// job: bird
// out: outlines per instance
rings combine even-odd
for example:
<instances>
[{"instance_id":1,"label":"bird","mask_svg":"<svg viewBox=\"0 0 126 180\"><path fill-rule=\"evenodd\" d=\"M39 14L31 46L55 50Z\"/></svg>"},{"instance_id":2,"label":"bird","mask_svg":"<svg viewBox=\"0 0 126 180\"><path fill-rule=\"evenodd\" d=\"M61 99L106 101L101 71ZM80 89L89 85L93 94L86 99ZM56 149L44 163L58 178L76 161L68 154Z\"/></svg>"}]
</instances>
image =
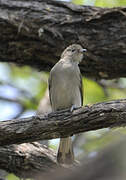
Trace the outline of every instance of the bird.
<instances>
[{"instance_id":1,"label":"bird","mask_svg":"<svg viewBox=\"0 0 126 180\"><path fill-rule=\"evenodd\" d=\"M83 47L79 44L72 44L67 47L63 52L60 59L53 67L50 72L48 83L49 85L49 96L52 109L52 113L59 110L63 110L69 108L70 108L71 113L76 107L79 107L83 105L83 95L82 82L82 78L78 64L82 61L84 52L86 52L86 49L82 48ZM57 158L57 162L60 164L73 164L75 160L74 159L74 155L71 137L68 137L64 138L60 138L59 149L58 147Z\"/></svg>"}]
</instances>

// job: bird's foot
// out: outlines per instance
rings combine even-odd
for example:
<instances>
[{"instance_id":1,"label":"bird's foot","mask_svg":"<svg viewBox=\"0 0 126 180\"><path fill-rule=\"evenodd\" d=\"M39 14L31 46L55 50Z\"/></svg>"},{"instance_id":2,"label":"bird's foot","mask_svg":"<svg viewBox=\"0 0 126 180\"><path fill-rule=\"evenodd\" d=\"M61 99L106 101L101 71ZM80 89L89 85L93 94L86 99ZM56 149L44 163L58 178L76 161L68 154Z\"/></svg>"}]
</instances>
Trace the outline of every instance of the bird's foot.
<instances>
[{"instance_id":1,"label":"bird's foot","mask_svg":"<svg viewBox=\"0 0 126 180\"><path fill-rule=\"evenodd\" d=\"M76 107L78 106L74 105L72 105L70 109L70 112L72 112L77 109L81 108L81 106Z\"/></svg>"},{"instance_id":2,"label":"bird's foot","mask_svg":"<svg viewBox=\"0 0 126 180\"><path fill-rule=\"evenodd\" d=\"M72 112L76 109L76 105L72 105L70 109L70 112Z\"/></svg>"}]
</instances>

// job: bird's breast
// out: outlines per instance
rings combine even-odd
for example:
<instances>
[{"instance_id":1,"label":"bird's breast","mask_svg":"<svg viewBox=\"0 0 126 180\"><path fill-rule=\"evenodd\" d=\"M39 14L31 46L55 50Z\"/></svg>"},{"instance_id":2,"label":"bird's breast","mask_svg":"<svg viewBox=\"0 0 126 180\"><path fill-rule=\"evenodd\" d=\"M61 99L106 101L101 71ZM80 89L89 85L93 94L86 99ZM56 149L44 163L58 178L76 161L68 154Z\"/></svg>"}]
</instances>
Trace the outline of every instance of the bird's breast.
<instances>
[{"instance_id":1,"label":"bird's breast","mask_svg":"<svg viewBox=\"0 0 126 180\"><path fill-rule=\"evenodd\" d=\"M63 109L71 107L73 104L79 106L81 105L81 97L79 87L79 83L80 79L79 78L79 74L75 70L73 67L64 67L66 68L62 68L60 71L56 71L52 79L52 97L51 96L52 102L52 109L55 110Z\"/></svg>"}]
</instances>

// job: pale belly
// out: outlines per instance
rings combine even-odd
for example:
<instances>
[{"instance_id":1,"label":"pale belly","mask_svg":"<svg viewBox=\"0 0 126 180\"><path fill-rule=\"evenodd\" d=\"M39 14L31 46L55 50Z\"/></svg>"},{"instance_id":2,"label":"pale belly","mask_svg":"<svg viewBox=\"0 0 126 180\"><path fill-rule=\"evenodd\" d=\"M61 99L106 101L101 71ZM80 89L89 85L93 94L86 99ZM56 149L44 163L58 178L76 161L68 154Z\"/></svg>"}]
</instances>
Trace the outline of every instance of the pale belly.
<instances>
[{"instance_id":1,"label":"pale belly","mask_svg":"<svg viewBox=\"0 0 126 180\"><path fill-rule=\"evenodd\" d=\"M68 79L63 79L59 81L55 82L55 81L54 79L52 90L52 110L54 111L62 109L71 108L72 105L74 105L78 107L79 106L81 106L81 97L80 90L78 85L75 85L75 81L74 83L71 76L70 82Z\"/></svg>"}]
</instances>

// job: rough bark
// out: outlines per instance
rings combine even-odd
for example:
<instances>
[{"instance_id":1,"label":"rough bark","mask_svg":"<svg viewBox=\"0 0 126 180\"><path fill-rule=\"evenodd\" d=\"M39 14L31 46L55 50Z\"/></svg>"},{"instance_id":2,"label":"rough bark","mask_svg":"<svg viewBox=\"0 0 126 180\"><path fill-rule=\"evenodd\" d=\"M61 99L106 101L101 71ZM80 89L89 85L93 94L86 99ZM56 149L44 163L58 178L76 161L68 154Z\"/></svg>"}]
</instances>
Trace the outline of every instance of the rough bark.
<instances>
[{"instance_id":1,"label":"rough bark","mask_svg":"<svg viewBox=\"0 0 126 180\"><path fill-rule=\"evenodd\" d=\"M115 143L101 151L94 157L93 158L85 157L81 162L81 167L80 167L79 163L77 168L77 166L70 168L68 166L64 168L60 166L60 169L55 162L55 153L51 150L46 149L46 148L38 143L30 143L18 145L12 145L8 146L0 147L0 168L1 168L8 171L13 173L19 177L22 178L31 178L39 180L58 180L56 179L68 180L72 179L72 180L76 179L81 180L90 180L100 178L100 180L110 179L113 180L125 179L126 172L125 171L126 167L125 160L126 162L125 154L126 144L125 135L124 137Z\"/></svg>"},{"instance_id":2,"label":"rough bark","mask_svg":"<svg viewBox=\"0 0 126 180\"><path fill-rule=\"evenodd\" d=\"M84 6L78 6L67 2L67 3L50 0L35 0L37 1L29 0L0 0L0 62L11 62L22 65L28 65L39 69L48 71L56 62L59 58L61 53L65 47L72 43L79 43L83 45L83 47L87 48L88 50L81 65L81 73L87 76L99 79L103 78L108 79L122 77L126 77L126 69L125 71L126 63L126 8L112 8L112 9Z\"/></svg>"},{"instance_id":3,"label":"rough bark","mask_svg":"<svg viewBox=\"0 0 126 180\"><path fill-rule=\"evenodd\" d=\"M45 115L42 115L34 116L26 118L9 120L0 122L0 145L3 146L3 145L16 144L27 142L31 142L39 140L52 139L62 137L72 136L74 134L104 128L111 127L115 127L126 126L126 99L122 100L119 100L101 103L95 104L89 107L88 106L80 108L72 112L68 110L59 111Z\"/></svg>"},{"instance_id":4,"label":"rough bark","mask_svg":"<svg viewBox=\"0 0 126 180\"><path fill-rule=\"evenodd\" d=\"M6 170L7 172L14 173L16 176L24 178L32 178L36 176L41 173L46 173L53 170L57 167L56 160L56 155L53 150L50 150L48 149L44 146L38 143L23 143L25 144L17 145L13 145L0 147L0 168Z\"/></svg>"}]
</instances>

